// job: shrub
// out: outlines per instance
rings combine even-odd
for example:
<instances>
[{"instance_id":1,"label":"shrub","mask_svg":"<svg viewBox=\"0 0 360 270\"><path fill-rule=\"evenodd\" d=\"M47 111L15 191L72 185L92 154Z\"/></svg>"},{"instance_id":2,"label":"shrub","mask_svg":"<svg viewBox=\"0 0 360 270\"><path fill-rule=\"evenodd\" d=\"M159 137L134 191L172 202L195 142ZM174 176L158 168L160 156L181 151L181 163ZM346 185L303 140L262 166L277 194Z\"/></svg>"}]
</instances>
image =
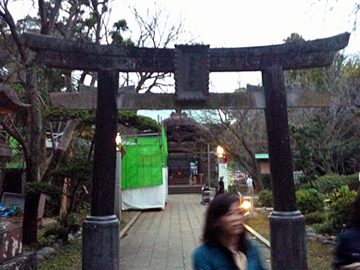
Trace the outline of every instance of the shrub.
<instances>
[{"instance_id":1,"label":"shrub","mask_svg":"<svg viewBox=\"0 0 360 270\"><path fill-rule=\"evenodd\" d=\"M344 176L345 179L344 184L348 185L350 190L355 190L357 191L359 187L359 174L351 174L353 175L348 175Z\"/></svg>"},{"instance_id":2,"label":"shrub","mask_svg":"<svg viewBox=\"0 0 360 270\"><path fill-rule=\"evenodd\" d=\"M261 176L261 180L263 185L263 188L266 189L270 190L271 188L271 182L270 175L266 174L262 174Z\"/></svg>"},{"instance_id":3,"label":"shrub","mask_svg":"<svg viewBox=\"0 0 360 270\"><path fill-rule=\"evenodd\" d=\"M262 206L271 207L272 207L272 192L269 190L263 190L258 193L260 203Z\"/></svg>"},{"instance_id":4,"label":"shrub","mask_svg":"<svg viewBox=\"0 0 360 270\"><path fill-rule=\"evenodd\" d=\"M326 220L322 223L318 224L313 224L312 226L315 232L319 234L335 234L335 231L333 227L333 222L330 220Z\"/></svg>"},{"instance_id":5,"label":"shrub","mask_svg":"<svg viewBox=\"0 0 360 270\"><path fill-rule=\"evenodd\" d=\"M230 194L231 195L235 193L233 192L237 190L237 187L233 185L229 185L228 188L227 194Z\"/></svg>"},{"instance_id":6,"label":"shrub","mask_svg":"<svg viewBox=\"0 0 360 270\"><path fill-rule=\"evenodd\" d=\"M296 188L298 190L309 189L314 187L309 183L301 183L297 185Z\"/></svg>"},{"instance_id":7,"label":"shrub","mask_svg":"<svg viewBox=\"0 0 360 270\"><path fill-rule=\"evenodd\" d=\"M321 223L325 221L325 214L323 212L315 211L317 212L312 212L305 214L305 218L306 224L310 224Z\"/></svg>"},{"instance_id":8,"label":"shrub","mask_svg":"<svg viewBox=\"0 0 360 270\"><path fill-rule=\"evenodd\" d=\"M296 193L296 199L298 208L303 214L307 214L313 212L319 211L323 211L324 207L324 202L325 196L319 192L315 189L307 189L305 190L298 190Z\"/></svg>"},{"instance_id":9,"label":"shrub","mask_svg":"<svg viewBox=\"0 0 360 270\"><path fill-rule=\"evenodd\" d=\"M318 233L324 234L325 233L332 234L336 234L352 225L353 219L355 213L355 209L353 207L353 203L357 195L356 191L350 190L348 186L344 186L332 192L328 197L329 206L326 212L327 216L326 220L322 223L313 225L314 230Z\"/></svg>"},{"instance_id":10,"label":"shrub","mask_svg":"<svg viewBox=\"0 0 360 270\"><path fill-rule=\"evenodd\" d=\"M346 184L345 183L345 178L346 177L335 174L330 174L319 177L313 183L315 189L324 194L327 195L334 191L336 189L341 187Z\"/></svg>"},{"instance_id":11,"label":"shrub","mask_svg":"<svg viewBox=\"0 0 360 270\"><path fill-rule=\"evenodd\" d=\"M352 205L357 195L357 192L350 190L348 186L340 188L331 194L328 198L331 203L329 207L329 219L332 221L334 230L336 233L351 226L354 218L355 210Z\"/></svg>"}]
</instances>

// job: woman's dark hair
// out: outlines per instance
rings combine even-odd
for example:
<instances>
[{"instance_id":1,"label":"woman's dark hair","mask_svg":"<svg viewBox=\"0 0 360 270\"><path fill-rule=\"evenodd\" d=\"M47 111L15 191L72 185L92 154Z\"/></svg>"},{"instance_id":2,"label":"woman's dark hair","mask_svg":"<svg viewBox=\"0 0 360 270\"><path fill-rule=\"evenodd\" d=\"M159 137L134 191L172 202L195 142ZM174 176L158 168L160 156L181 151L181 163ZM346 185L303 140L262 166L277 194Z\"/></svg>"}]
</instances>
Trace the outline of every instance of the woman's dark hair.
<instances>
[{"instance_id":1,"label":"woman's dark hair","mask_svg":"<svg viewBox=\"0 0 360 270\"><path fill-rule=\"evenodd\" d=\"M219 196L215 197L208 207L206 214L205 229L204 227L203 242L209 244L216 246L221 246L220 238L221 234L221 229L219 226L219 222L220 218L226 214L229 210L230 206L235 202L239 202L239 199L237 197L224 194L220 194ZM238 246L239 250L245 253L247 246L247 241L245 232L241 234L240 239Z\"/></svg>"}]
</instances>

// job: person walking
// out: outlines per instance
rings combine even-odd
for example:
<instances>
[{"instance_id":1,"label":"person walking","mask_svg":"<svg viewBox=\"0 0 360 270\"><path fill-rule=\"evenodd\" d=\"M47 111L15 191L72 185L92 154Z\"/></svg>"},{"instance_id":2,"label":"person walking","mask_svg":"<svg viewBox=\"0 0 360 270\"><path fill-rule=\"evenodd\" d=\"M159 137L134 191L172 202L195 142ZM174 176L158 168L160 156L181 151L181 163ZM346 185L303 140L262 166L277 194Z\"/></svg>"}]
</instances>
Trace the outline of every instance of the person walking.
<instances>
[{"instance_id":1,"label":"person walking","mask_svg":"<svg viewBox=\"0 0 360 270\"><path fill-rule=\"evenodd\" d=\"M193 266L195 270L216 270L220 269L235 270L262 270L266 269L257 246L252 240L248 239L243 222L244 216L237 197L221 194L216 197L210 204L207 210L206 215L205 226L202 238L203 244L193 251Z\"/></svg>"},{"instance_id":2,"label":"person walking","mask_svg":"<svg viewBox=\"0 0 360 270\"><path fill-rule=\"evenodd\" d=\"M224 191L224 186L223 177L221 177L219 182L218 183L218 188L217 192L214 197L214 198L221 194L224 194L225 190Z\"/></svg>"},{"instance_id":3,"label":"person walking","mask_svg":"<svg viewBox=\"0 0 360 270\"><path fill-rule=\"evenodd\" d=\"M253 179L252 179L250 174L249 173L247 180L246 179L247 191L247 195L249 196L253 196Z\"/></svg>"}]
</instances>

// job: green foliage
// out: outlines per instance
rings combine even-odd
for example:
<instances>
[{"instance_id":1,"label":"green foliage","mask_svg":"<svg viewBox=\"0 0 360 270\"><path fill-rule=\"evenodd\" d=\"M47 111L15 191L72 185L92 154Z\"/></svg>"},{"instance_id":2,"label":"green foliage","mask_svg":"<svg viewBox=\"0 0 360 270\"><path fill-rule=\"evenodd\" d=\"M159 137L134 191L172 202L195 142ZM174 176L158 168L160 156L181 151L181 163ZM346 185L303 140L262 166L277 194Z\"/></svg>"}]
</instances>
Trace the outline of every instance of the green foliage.
<instances>
[{"instance_id":1,"label":"green foliage","mask_svg":"<svg viewBox=\"0 0 360 270\"><path fill-rule=\"evenodd\" d=\"M78 237L74 242L70 244L65 246L63 251L59 255L53 256L49 259L38 262L37 266L39 270L75 270L82 269L82 241Z\"/></svg>"},{"instance_id":2,"label":"green foliage","mask_svg":"<svg viewBox=\"0 0 360 270\"><path fill-rule=\"evenodd\" d=\"M321 234L334 234L335 232L334 230L332 221L327 219L322 223L317 223L312 225L313 228L316 233Z\"/></svg>"},{"instance_id":3,"label":"green foliage","mask_svg":"<svg viewBox=\"0 0 360 270\"><path fill-rule=\"evenodd\" d=\"M355 215L355 210L352 205L356 197L357 193L356 191L350 190L348 186L345 186L340 188L331 194L328 198L331 203L329 207L329 219L332 223L333 229L336 233L351 226Z\"/></svg>"},{"instance_id":4,"label":"green foliage","mask_svg":"<svg viewBox=\"0 0 360 270\"><path fill-rule=\"evenodd\" d=\"M313 185L315 189L324 194L329 194L335 190L343 186L345 181L344 177L337 174L329 174L322 176L313 181Z\"/></svg>"},{"instance_id":5,"label":"green foliage","mask_svg":"<svg viewBox=\"0 0 360 270\"><path fill-rule=\"evenodd\" d=\"M329 118L325 114L316 114L309 123L298 125L294 124L290 124L289 129L292 139L292 144L295 149L294 154L295 169L298 169L304 171L305 177L312 179L316 178L317 175L325 174L324 169L331 161L326 153L327 153L329 145L324 145L323 132L324 126L328 125ZM334 148L334 145L330 146Z\"/></svg>"},{"instance_id":6,"label":"green foliage","mask_svg":"<svg viewBox=\"0 0 360 270\"><path fill-rule=\"evenodd\" d=\"M65 121L73 119L77 119L80 120L85 123L92 125L95 123L95 112L93 111L83 110L57 109L49 109L44 112L43 116L45 120L52 121Z\"/></svg>"},{"instance_id":7,"label":"green foliage","mask_svg":"<svg viewBox=\"0 0 360 270\"><path fill-rule=\"evenodd\" d=\"M42 232L41 236L45 237L45 238L51 235L53 235L57 237L61 229L61 227L60 223L56 221L57 222L52 222L43 227L41 231L43 231Z\"/></svg>"},{"instance_id":8,"label":"green foliage","mask_svg":"<svg viewBox=\"0 0 360 270\"><path fill-rule=\"evenodd\" d=\"M89 215L91 210L91 206L90 203L89 203L85 201L83 201L80 209L80 214L85 215Z\"/></svg>"},{"instance_id":9,"label":"green foliage","mask_svg":"<svg viewBox=\"0 0 360 270\"><path fill-rule=\"evenodd\" d=\"M40 231L40 235L39 233L38 238L39 247L51 246L56 240L61 230L61 225L57 222L51 222L43 227Z\"/></svg>"},{"instance_id":10,"label":"green foliage","mask_svg":"<svg viewBox=\"0 0 360 270\"><path fill-rule=\"evenodd\" d=\"M69 166L64 166L59 169L54 173L54 177L67 178L68 178L79 181L85 181L89 180L92 172L92 162L84 160L75 160L71 163L67 165Z\"/></svg>"},{"instance_id":11,"label":"green foliage","mask_svg":"<svg viewBox=\"0 0 360 270\"><path fill-rule=\"evenodd\" d=\"M354 190L357 191L359 187L359 175L357 172L356 174L348 175L344 176L345 182L345 184L349 186L350 190Z\"/></svg>"},{"instance_id":12,"label":"green foliage","mask_svg":"<svg viewBox=\"0 0 360 270\"><path fill-rule=\"evenodd\" d=\"M350 190L357 190L359 185L358 174L347 175L329 174L320 177L313 181L313 186L320 192L326 195L330 194L331 193L335 190L340 188L344 186L349 186Z\"/></svg>"},{"instance_id":13,"label":"green foliage","mask_svg":"<svg viewBox=\"0 0 360 270\"><path fill-rule=\"evenodd\" d=\"M304 190L298 190L296 193L296 200L298 208L303 214L307 214L313 212L319 211L323 211L324 207L324 199L325 199L324 195L320 193L315 189L308 189Z\"/></svg>"},{"instance_id":14,"label":"green foliage","mask_svg":"<svg viewBox=\"0 0 360 270\"><path fill-rule=\"evenodd\" d=\"M128 26L126 20L122 19L114 23L112 30L110 31L110 35L112 39L112 44L127 46L133 46L135 45L133 41L129 38L128 39L124 39L122 32L126 32L128 30Z\"/></svg>"},{"instance_id":15,"label":"green foliage","mask_svg":"<svg viewBox=\"0 0 360 270\"><path fill-rule=\"evenodd\" d=\"M261 177L261 181L263 185L264 190L265 189L267 189L271 190L271 182L270 175L267 175L263 174L259 177Z\"/></svg>"},{"instance_id":16,"label":"green foliage","mask_svg":"<svg viewBox=\"0 0 360 270\"><path fill-rule=\"evenodd\" d=\"M345 229L346 229L352 226L354 221L356 210L353 206L353 203L357 195L357 192L350 190L348 186L344 186L339 188L334 191L329 195L327 200L329 204L325 213L325 220L321 223L313 225L314 230L318 233L325 234L325 233L334 235Z\"/></svg>"},{"instance_id":17,"label":"green foliage","mask_svg":"<svg viewBox=\"0 0 360 270\"><path fill-rule=\"evenodd\" d=\"M310 224L321 223L325 221L326 217L324 212L316 211L317 212L312 212L305 214L305 218L306 224Z\"/></svg>"},{"instance_id":18,"label":"green foliage","mask_svg":"<svg viewBox=\"0 0 360 270\"><path fill-rule=\"evenodd\" d=\"M272 192L269 190L263 190L258 193L259 199L259 201L262 206L271 207L272 207Z\"/></svg>"},{"instance_id":19,"label":"green foliage","mask_svg":"<svg viewBox=\"0 0 360 270\"><path fill-rule=\"evenodd\" d=\"M60 192L60 188L53 188L55 189L50 189L47 194L49 197L49 198L46 202L44 212L44 217L50 217L58 215L61 203L61 197L62 193Z\"/></svg>"},{"instance_id":20,"label":"green foliage","mask_svg":"<svg viewBox=\"0 0 360 270\"><path fill-rule=\"evenodd\" d=\"M25 191L26 195L31 195L29 196L35 195L39 195L42 193L46 194L47 195L55 193L61 194L61 190L57 187L53 185L42 182L29 182L31 183L27 183L25 187Z\"/></svg>"},{"instance_id":21,"label":"green foliage","mask_svg":"<svg viewBox=\"0 0 360 270\"><path fill-rule=\"evenodd\" d=\"M158 132L161 130L160 127L157 122L153 119L152 118L139 115L136 114L136 112L130 111L119 111L119 123L125 126L138 128L136 129L141 130L149 130L154 132Z\"/></svg>"},{"instance_id":22,"label":"green foliage","mask_svg":"<svg viewBox=\"0 0 360 270\"><path fill-rule=\"evenodd\" d=\"M360 60L359 56L348 60L346 65L345 65L343 73L343 77L353 79L359 79L360 77Z\"/></svg>"},{"instance_id":23,"label":"green foliage","mask_svg":"<svg viewBox=\"0 0 360 270\"><path fill-rule=\"evenodd\" d=\"M86 110L53 109L49 109L44 112L44 116L46 120L53 121L65 121L73 119L78 119L81 125L93 126L95 123L95 112ZM118 123L123 125L126 127L136 128L137 130L142 131L148 130L154 132L158 132L161 130L159 124L153 119L149 117L139 115L138 116L136 112L123 110L118 112Z\"/></svg>"},{"instance_id":24,"label":"green foliage","mask_svg":"<svg viewBox=\"0 0 360 270\"><path fill-rule=\"evenodd\" d=\"M336 173L342 175L348 175L358 170L359 158L358 152L359 146L359 122L354 111L354 97L357 95L360 83L358 72L359 68L359 56L353 58L349 60L340 54L336 54L332 67L307 70L295 71L290 71L284 75L291 82L300 82L303 88L318 90L329 92L332 98L331 108L315 109L311 112L302 115L296 112L288 116L291 120L290 128L294 157L295 169L304 171L308 181L329 173Z\"/></svg>"},{"instance_id":25,"label":"green foliage","mask_svg":"<svg viewBox=\"0 0 360 270\"><path fill-rule=\"evenodd\" d=\"M61 215L60 215L57 220L59 224L63 227L66 226L70 226L78 224L79 219L76 213L71 213L67 214L65 213Z\"/></svg>"},{"instance_id":26,"label":"green foliage","mask_svg":"<svg viewBox=\"0 0 360 270\"><path fill-rule=\"evenodd\" d=\"M237 187L232 185L229 185L228 188L227 194L231 194L229 195L233 194L234 194L234 193L237 189Z\"/></svg>"},{"instance_id":27,"label":"green foliage","mask_svg":"<svg viewBox=\"0 0 360 270\"><path fill-rule=\"evenodd\" d=\"M286 43L302 42L305 42L305 39L302 37L303 36L297 33L291 33L290 36L283 40Z\"/></svg>"},{"instance_id":28,"label":"green foliage","mask_svg":"<svg viewBox=\"0 0 360 270\"><path fill-rule=\"evenodd\" d=\"M56 235L50 235L46 237L39 237L38 242L38 248L39 248L42 249L40 248L51 246L56 241L57 237Z\"/></svg>"}]
</instances>

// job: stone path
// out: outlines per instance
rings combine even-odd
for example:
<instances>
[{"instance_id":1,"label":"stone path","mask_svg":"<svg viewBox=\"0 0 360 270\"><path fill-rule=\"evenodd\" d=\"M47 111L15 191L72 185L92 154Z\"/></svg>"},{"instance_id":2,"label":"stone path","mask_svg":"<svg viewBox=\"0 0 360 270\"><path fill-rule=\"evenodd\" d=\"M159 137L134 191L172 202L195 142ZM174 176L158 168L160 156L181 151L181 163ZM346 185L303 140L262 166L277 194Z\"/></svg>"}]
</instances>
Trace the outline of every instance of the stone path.
<instances>
[{"instance_id":1,"label":"stone path","mask_svg":"<svg viewBox=\"0 0 360 270\"><path fill-rule=\"evenodd\" d=\"M204 221L204 216L207 205L200 205L201 198L200 194L186 194L182 195L169 195L167 207L164 211L144 211L120 241L120 269L128 270L132 269L136 270L149 269L159 270L192 269L192 262L191 255L194 249L201 244L200 238Z\"/></svg>"},{"instance_id":2,"label":"stone path","mask_svg":"<svg viewBox=\"0 0 360 270\"><path fill-rule=\"evenodd\" d=\"M200 239L205 210L207 206L200 205L201 195L197 194L191 194L189 195L169 195L167 207L164 211L144 211L129 230L126 236L121 239L120 244L120 269L154 269L158 270L165 269L192 269L191 255L193 250L200 244Z\"/></svg>"}]
</instances>

